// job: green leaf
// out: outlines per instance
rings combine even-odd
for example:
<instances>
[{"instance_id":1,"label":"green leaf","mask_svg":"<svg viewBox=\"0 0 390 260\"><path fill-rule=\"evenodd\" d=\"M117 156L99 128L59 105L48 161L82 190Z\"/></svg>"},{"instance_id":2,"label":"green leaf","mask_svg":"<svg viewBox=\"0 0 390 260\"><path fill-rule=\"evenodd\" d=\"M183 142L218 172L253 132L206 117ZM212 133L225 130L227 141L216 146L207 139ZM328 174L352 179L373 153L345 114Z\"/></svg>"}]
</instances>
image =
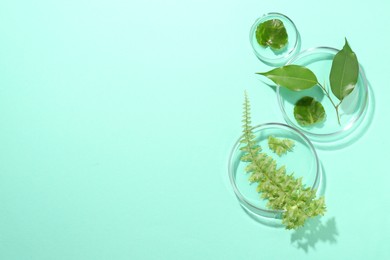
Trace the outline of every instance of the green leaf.
<instances>
[{"instance_id":1,"label":"green leaf","mask_svg":"<svg viewBox=\"0 0 390 260\"><path fill-rule=\"evenodd\" d=\"M269 136L268 139L268 144L269 148L279 156L280 156L287 153L288 152L293 150L293 148L295 145L294 141L289 139L280 139L273 136Z\"/></svg>"},{"instance_id":2,"label":"green leaf","mask_svg":"<svg viewBox=\"0 0 390 260\"><path fill-rule=\"evenodd\" d=\"M334 95L341 101L348 95L351 93L357 83L359 71L359 66L356 54L353 52L348 43L345 39L345 44L342 50L337 53L334 58L332 64L330 75L330 81L331 89Z\"/></svg>"},{"instance_id":3,"label":"green leaf","mask_svg":"<svg viewBox=\"0 0 390 260\"><path fill-rule=\"evenodd\" d=\"M288 39L288 35L285 27L282 21L278 19L271 19L273 20L268 20L262 23L260 23L256 29L256 37L257 41L261 46L266 47L270 46L272 49L276 49L277 50L283 48L287 43Z\"/></svg>"},{"instance_id":4,"label":"green leaf","mask_svg":"<svg viewBox=\"0 0 390 260\"><path fill-rule=\"evenodd\" d=\"M320 102L316 101L313 97L305 96L296 102L294 109L294 116L298 123L302 126L310 126L314 124L318 123L324 120L326 116L325 110Z\"/></svg>"},{"instance_id":5,"label":"green leaf","mask_svg":"<svg viewBox=\"0 0 390 260\"><path fill-rule=\"evenodd\" d=\"M261 73L256 73L267 77L273 81L276 84L282 87L285 87L291 90L295 91L299 91L307 89L317 85L318 81L315 75L312 71L305 67L297 65L287 65L272 70L267 72Z\"/></svg>"}]
</instances>

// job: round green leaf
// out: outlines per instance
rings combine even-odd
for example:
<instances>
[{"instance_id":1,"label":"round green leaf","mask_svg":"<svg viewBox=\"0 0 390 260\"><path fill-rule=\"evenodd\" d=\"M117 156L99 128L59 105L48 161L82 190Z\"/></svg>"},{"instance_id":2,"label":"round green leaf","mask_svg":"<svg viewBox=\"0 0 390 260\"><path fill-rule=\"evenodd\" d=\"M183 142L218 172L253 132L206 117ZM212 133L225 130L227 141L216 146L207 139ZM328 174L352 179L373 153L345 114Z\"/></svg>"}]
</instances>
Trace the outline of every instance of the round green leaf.
<instances>
[{"instance_id":1,"label":"round green leaf","mask_svg":"<svg viewBox=\"0 0 390 260\"><path fill-rule=\"evenodd\" d=\"M321 103L315 100L313 97L305 96L296 102L294 109L294 116L299 125L304 126L310 126L323 121L325 119L326 115L325 111Z\"/></svg>"},{"instance_id":2,"label":"round green leaf","mask_svg":"<svg viewBox=\"0 0 390 260\"><path fill-rule=\"evenodd\" d=\"M272 19L259 24L256 30L256 38L258 43L262 46L267 47L269 46L273 49L277 49L276 50L283 48L287 43L288 39L288 35L285 27L282 21L278 19Z\"/></svg>"}]
</instances>

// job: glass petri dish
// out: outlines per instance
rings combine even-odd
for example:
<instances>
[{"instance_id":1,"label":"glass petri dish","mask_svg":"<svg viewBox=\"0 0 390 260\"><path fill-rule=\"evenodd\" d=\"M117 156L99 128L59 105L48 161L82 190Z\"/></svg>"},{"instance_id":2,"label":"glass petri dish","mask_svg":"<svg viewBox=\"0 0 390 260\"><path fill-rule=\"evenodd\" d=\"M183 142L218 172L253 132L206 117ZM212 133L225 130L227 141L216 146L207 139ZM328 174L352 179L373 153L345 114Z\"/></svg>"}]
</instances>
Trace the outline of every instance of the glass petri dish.
<instances>
[{"instance_id":1,"label":"glass petri dish","mask_svg":"<svg viewBox=\"0 0 390 260\"><path fill-rule=\"evenodd\" d=\"M358 81L353 91L344 99L339 108L340 120L340 124L338 123L336 111L329 99L324 94L320 87L316 86L310 89L298 92L289 90L282 87L277 87L277 94L278 102L284 118L287 123L302 132L312 141L319 144L337 142L341 140L351 133L360 123L365 113L368 101L368 86L366 78L362 69L360 67ZM286 64L295 64L305 66L314 72L317 77L318 81L322 83L328 91L333 101L338 103L338 99L332 93L330 89L329 78L333 58L339 50L328 47L318 47L306 50L289 60ZM304 96L310 96L321 102L326 112L326 119L321 123L310 126L300 126L294 117L294 106L297 101Z\"/></svg>"},{"instance_id":2,"label":"glass petri dish","mask_svg":"<svg viewBox=\"0 0 390 260\"><path fill-rule=\"evenodd\" d=\"M264 152L276 160L278 168L284 165L288 173L293 173L296 178L302 177L302 183L307 187L317 189L319 185L321 176L321 169L318 157L314 147L308 138L304 136L301 132L285 124L275 123L268 123L254 127L253 132L258 143L262 148L262 152ZM245 168L248 163L240 160L244 153L239 149L242 145L240 141L242 137L240 137L233 146L229 159L228 172L231 184L238 200L245 210L255 216L280 220L283 211L279 210L273 210L266 207L267 200L260 198L261 193L256 192L257 184L248 182L249 174L245 172ZM288 138L294 141L295 145L292 151L285 154L280 157L270 150L268 146L268 137L271 135L280 138Z\"/></svg>"},{"instance_id":3,"label":"glass petri dish","mask_svg":"<svg viewBox=\"0 0 390 260\"><path fill-rule=\"evenodd\" d=\"M295 25L290 18L282 14L278 13L268 13L257 19L251 27L250 32L249 39L254 52L258 59L268 65L273 66L279 66L283 65L292 57L297 54L300 50L300 46L301 42L299 33ZM285 47L280 50L273 50L269 47L264 47L260 45L257 41L256 36L256 30L259 24L272 19L278 19L282 21L286 29L288 37L288 41Z\"/></svg>"}]
</instances>

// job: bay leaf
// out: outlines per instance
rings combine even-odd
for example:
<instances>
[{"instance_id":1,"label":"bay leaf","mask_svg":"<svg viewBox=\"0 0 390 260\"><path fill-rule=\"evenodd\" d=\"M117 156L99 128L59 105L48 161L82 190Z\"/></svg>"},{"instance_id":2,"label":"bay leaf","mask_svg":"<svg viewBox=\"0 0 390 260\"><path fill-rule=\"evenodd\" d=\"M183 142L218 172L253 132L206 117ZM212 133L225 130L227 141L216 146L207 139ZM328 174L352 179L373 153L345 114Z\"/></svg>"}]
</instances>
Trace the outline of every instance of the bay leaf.
<instances>
[{"instance_id":1,"label":"bay leaf","mask_svg":"<svg viewBox=\"0 0 390 260\"><path fill-rule=\"evenodd\" d=\"M359 65L357 57L350 47L347 40L345 40L345 44L342 50L339 51L335 56L333 60L329 79L332 92L337 98L341 101L348 95L352 92L355 87L358 80L359 69Z\"/></svg>"},{"instance_id":2,"label":"bay leaf","mask_svg":"<svg viewBox=\"0 0 390 260\"><path fill-rule=\"evenodd\" d=\"M305 67L297 65L287 65L272 70L267 72L261 73L256 73L267 77L271 80L276 84L282 87L285 87L291 90L295 91L299 91L307 89L317 85L318 81L314 73L309 69Z\"/></svg>"}]
</instances>

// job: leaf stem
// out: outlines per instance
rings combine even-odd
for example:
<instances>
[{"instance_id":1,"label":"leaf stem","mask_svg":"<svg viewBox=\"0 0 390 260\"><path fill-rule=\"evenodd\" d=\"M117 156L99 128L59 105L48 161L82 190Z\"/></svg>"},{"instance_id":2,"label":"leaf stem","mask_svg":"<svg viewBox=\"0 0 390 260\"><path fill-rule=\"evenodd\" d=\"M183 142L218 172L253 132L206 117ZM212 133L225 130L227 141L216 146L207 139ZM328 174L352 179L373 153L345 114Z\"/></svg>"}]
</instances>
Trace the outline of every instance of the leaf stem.
<instances>
[{"instance_id":1,"label":"leaf stem","mask_svg":"<svg viewBox=\"0 0 390 260\"><path fill-rule=\"evenodd\" d=\"M336 107L335 105L336 113L338 118L338 122L340 126L341 125L340 121L339 110L338 109L342 102L341 100L338 105L337 103Z\"/></svg>"},{"instance_id":2,"label":"leaf stem","mask_svg":"<svg viewBox=\"0 0 390 260\"><path fill-rule=\"evenodd\" d=\"M332 99L328 91L327 90L321 83L317 82L317 85L322 89L324 93L328 98L334 107L335 108L338 122L339 126L340 124L341 126L339 113L338 109L342 101L340 101L340 103L336 105Z\"/></svg>"}]
</instances>

